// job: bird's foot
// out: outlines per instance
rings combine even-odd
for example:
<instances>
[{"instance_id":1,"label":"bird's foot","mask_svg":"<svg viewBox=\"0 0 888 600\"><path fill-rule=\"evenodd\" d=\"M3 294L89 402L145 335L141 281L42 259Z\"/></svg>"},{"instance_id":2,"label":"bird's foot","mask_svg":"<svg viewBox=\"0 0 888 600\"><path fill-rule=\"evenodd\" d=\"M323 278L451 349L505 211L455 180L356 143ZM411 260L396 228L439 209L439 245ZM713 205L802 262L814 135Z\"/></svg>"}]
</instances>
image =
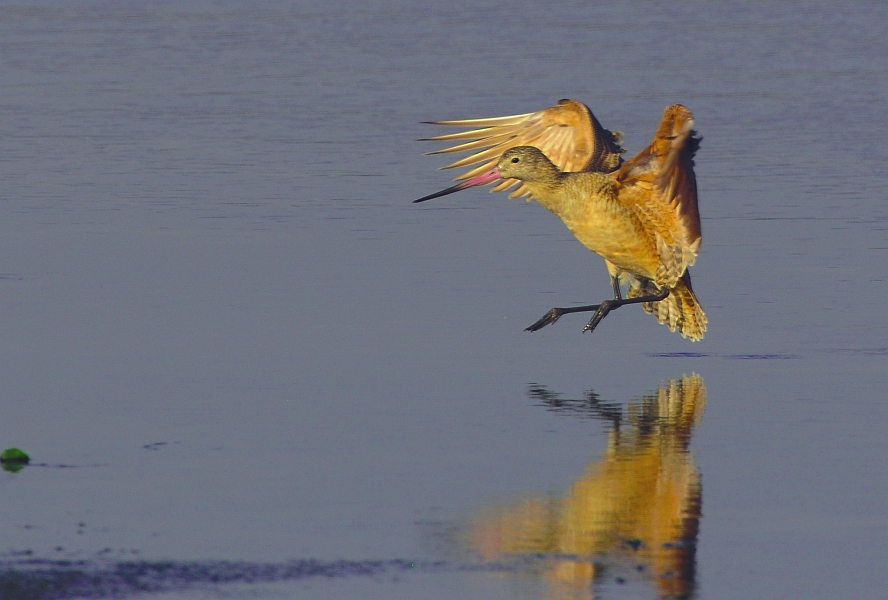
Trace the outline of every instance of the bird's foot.
<instances>
[{"instance_id":1,"label":"bird's foot","mask_svg":"<svg viewBox=\"0 0 888 600\"><path fill-rule=\"evenodd\" d=\"M525 331L536 331L548 325L553 324L564 314L563 309L553 308L537 321L525 329Z\"/></svg>"},{"instance_id":2,"label":"bird's foot","mask_svg":"<svg viewBox=\"0 0 888 600\"><path fill-rule=\"evenodd\" d=\"M593 331L612 309L618 308L623 305L617 301L606 300L601 303L593 316L583 329L583 333L589 331Z\"/></svg>"}]
</instances>

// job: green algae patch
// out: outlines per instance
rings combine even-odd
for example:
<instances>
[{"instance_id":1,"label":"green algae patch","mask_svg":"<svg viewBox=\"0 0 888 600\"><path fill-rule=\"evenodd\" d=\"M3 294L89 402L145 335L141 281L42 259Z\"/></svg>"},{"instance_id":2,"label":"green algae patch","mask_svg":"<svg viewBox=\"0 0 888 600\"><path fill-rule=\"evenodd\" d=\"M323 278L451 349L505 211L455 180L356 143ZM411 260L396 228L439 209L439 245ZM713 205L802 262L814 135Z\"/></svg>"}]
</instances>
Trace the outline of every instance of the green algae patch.
<instances>
[{"instance_id":1,"label":"green algae patch","mask_svg":"<svg viewBox=\"0 0 888 600\"><path fill-rule=\"evenodd\" d=\"M4 470L11 472L17 472L30 462L30 456L20 449L12 447L4 450L0 455L0 464Z\"/></svg>"}]
</instances>

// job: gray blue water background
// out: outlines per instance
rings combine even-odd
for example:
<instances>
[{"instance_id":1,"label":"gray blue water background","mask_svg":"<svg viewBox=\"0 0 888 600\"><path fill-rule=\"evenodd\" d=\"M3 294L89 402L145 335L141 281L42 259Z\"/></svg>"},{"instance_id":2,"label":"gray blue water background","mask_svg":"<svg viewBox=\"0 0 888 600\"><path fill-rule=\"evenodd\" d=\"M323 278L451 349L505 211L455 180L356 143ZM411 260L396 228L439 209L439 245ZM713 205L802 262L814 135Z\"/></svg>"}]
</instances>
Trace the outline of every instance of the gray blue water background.
<instances>
[{"instance_id":1,"label":"gray blue water background","mask_svg":"<svg viewBox=\"0 0 888 600\"><path fill-rule=\"evenodd\" d=\"M122 564L179 564L147 597L437 598L656 597L657 592L601 569L587 587L558 591L542 567L472 559L456 548L476 514L534 495L560 497L606 454L615 432L606 419L552 409L531 392L534 385L575 400L589 391L622 409L691 372L705 380L706 408L686 447L703 482L691 591L696 598L881 598L888 584L888 220L885 99L888 92L888 7L879 3L453 3L34 2L0 4L0 382L0 446L26 449L37 464L0 476L0 586L30 576L66 597L104 595L102 586L66 587L57 574L85 568L107 584ZM611 314L593 335L579 333L585 320L575 316L534 334L522 331L551 306L600 301L611 291L602 260L581 246L558 220L538 205L474 190L416 206L411 200L450 185L443 158L421 155L440 146L414 140L441 132L421 121L526 113L549 106L562 97L585 101L607 128L623 131L628 157L649 143L664 107L677 102L692 108L703 143L695 159L704 237L693 285L710 319L706 340L692 345L635 307ZM320 569L216 585L205 571L238 572L224 560L248 566L316 563ZM139 591L121 582L120 596Z\"/></svg>"}]
</instances>

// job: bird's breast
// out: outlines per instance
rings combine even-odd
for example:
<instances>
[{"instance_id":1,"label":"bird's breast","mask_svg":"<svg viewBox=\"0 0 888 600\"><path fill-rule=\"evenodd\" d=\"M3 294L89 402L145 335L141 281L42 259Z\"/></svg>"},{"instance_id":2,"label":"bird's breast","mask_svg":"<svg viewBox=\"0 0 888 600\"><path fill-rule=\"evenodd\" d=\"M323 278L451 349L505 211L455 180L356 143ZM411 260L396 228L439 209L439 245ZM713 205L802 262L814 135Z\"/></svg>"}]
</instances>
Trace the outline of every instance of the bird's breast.
<instances>
[{"instance_id":1,"label":"bird's breast","mask_svg":"<svg viewBox=\"0 0 888 600\"><path fill-rule=\"evenodd\" d=\"M541 204L560 217L577 239L588 248L623 270L652 279L656 276L659 259L656 243L651 234L645 230L637 215L619 200L612 175L597 173L566 173L550 185L536 183L530 184L533 195Z\"/></svg>"},{"instance_id":2,"label":"bird's breast","mask_svg":"<svg viewBox=\"0 0 888 600\"><path fill-rule=\"evenodd\" d=\"M659 261L655 245L633 219L619 214L610 214L606 211L589 213L583 220L565 220L565 224L582 244L623 270L649 278L655 278Z\"/></svg>"}]
</instances>

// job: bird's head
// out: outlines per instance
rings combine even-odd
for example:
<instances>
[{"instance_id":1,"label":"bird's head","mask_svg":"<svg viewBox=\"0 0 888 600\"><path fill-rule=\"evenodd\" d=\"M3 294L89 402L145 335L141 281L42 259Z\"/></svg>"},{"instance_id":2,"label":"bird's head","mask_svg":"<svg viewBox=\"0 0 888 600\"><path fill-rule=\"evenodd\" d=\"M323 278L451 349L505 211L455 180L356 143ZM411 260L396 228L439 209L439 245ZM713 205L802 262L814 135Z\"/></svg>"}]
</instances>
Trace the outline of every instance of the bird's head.
<instances>
[{"instance_id":1,"label":"bird's head","mask_svg":"<svg viewBox=\"0 0 888 600\"><path fill-rule=\"evenodd\" d=\"M559 170L538 148L530 146L518 146L508 150L502 155L494 168L480 175L465 180L449 188L424 197L414 201L416 203L436 198L472 187L486 185L500 179L514 179L522 181L536 181L557 176Z\"/></svg>"},{"instance_id":2,"label":"bird's head","mask_svg":"<svg viewBox=\"0 0 888 600\"><path fill-rule=\"evenodd\" d=\"M558 169L541 150L532 146L518 146L505 152L498 162L497 168L502 179L514 179L522 181L535 181L548 178L558 173Z\"/></svg>"}]
</instances>

